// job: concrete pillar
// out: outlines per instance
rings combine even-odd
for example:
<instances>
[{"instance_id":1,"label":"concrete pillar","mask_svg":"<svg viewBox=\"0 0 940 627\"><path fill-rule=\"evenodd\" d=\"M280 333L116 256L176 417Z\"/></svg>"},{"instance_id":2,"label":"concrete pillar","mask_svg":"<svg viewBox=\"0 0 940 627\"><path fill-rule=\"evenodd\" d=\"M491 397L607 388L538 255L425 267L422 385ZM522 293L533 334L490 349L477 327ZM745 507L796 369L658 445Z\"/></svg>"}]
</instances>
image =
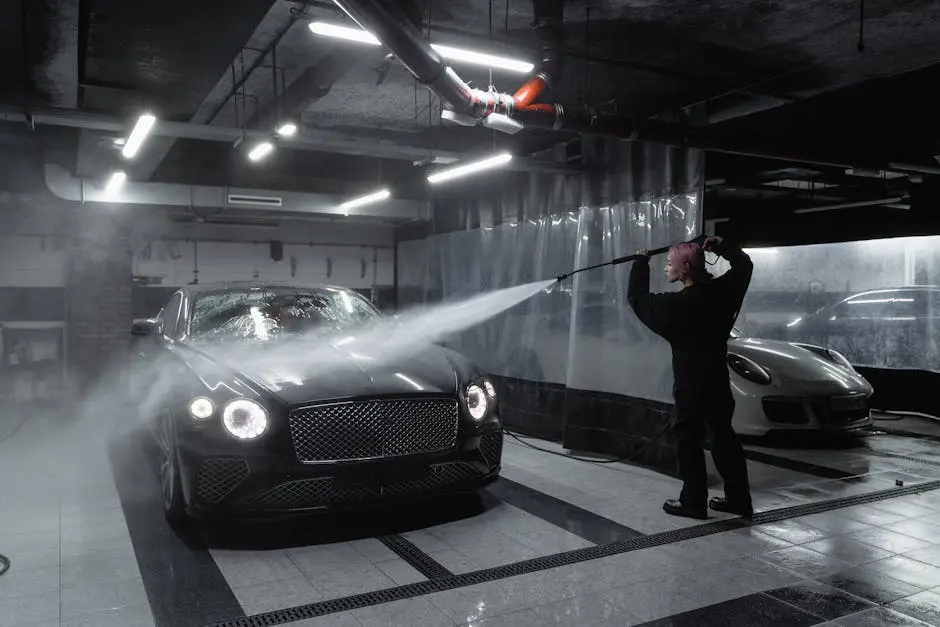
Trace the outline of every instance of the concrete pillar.
<instances>
[{"instance_id":1,"label":"concrete pillar","mask_svg":"<svg viewBox=\"0 0 940 627\"><path fill-rule=\"evenodd\" d=\"M126 362L130 340L129 331L132 321L132 266L133 254L131 221L126 207L115 205L88 205L74 207L67 217L69 229L66 277L66 296L67 362L70 387L77 391L85 391L102 376L118 376Z\"/></svg>"}]
</instances>

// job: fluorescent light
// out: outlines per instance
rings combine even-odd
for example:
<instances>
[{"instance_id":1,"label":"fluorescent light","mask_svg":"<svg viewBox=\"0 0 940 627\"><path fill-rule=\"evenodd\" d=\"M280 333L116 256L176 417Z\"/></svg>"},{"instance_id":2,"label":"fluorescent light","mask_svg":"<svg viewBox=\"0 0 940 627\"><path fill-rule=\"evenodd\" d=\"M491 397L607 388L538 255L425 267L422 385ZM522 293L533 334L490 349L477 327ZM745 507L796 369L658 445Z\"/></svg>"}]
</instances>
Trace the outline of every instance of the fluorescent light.
<instances>
[{"instance_id":1,"label":"fluorescent light","mask_svg":"<svg viewBox=\"0 0 940 627\"><path fill-rule=\"evenodd\" d=\"M436 44L431 44L431 47L445 58L451 60L471 64L508 70L528 74L534 69L534 64L527 62L452 47Z\"/></svg>"},{"instance_id":2,"label":"fluorescent light","mask_svg":"<svg viewBox=\"0 0 940 627\"><path fill-rule=\"evenodd\" d=\"M133 158L138 152L146 138L152 129L156 121L156 117L150 114L142 114L139 118L125 144L122 151L123 156L128 159Z\"/></svg>"},{"instance_id":3,"label":"fluorescent light","mask_svg":"<svg viewBox=\"0 0 940 627\"><path fill-rule=\"evenodd\" d=\"M106 184L104 192L106 197L113 197L123 186L126 181L126 173L123 171L116 171L111 176Z\"/></svg>"},{"instance_id":4,"label":"fluorescent light","mask_svg":"<svg viewBox=\"0 0 940 627\"><path fill-rule=\"evenodd\" d=\"M279 127L276 132L279 136L284 137L292 137L297 134L298 129L297 125L291 122L286 122Z\"/></svg>"},{"instance_id":5,"label":"fluorescent light","mask_svg":"<svg viewBox=\"0 0 940 627\"><path fill-rule=\"evenodd\" d=\"M368 44L377 46L382 44L379 40L370 33L361 29L345 27L318 21L309 24L310 30L315 34Z\"/></svg>"},{"instance_id":6,"label":"fluorescent light","mask_svg":"<svg viewBox=\"0 0 940 627\"><path fill-rule=\"evenodd\" d=\"M248 156L250 160L256 162L261 160L267 156L273 151L274 147L270 142L262 142L255 146L251 151Z\"/></svg>"},{"instance_id":7,"label":"fluorescent light","mask_svg":"<svg viewBox=\"0 0 940 627\"><path fill-rule=\"evenodd\" d=\"M431 47L443 57L449 60L524 73L530 73L534 68L533 63L432 43ZM373 34L361 29L346 27L317 21L310 23L309 28L314 34L377 46L382 44Z\"/></svg>"},{"instance_id":8,"label":"fluorescent light","mask_svg":"<svg viewBox=\"0 0 940 627\"><path fill-rule=\"evenodd\" d=\"M377 192L348 201L341 204L340 207L348 215L348 210L355 208L374 202L380 201L390 197L390 192L388 189L384 189Z\"/></svg>"},{"instance_id":9,"label":"fluorescent light","mask_svg":"<svg viewBox=\"0 0 940 627\"><path fill-rule=\"evenodd\" d=\"M512 155L508 153L501 153L501 154L479 161L437 172L428 176L427 179L430 183L434 184L448 181L502 165L506 164L512 159Z\"/></svg>"}]
</instances>

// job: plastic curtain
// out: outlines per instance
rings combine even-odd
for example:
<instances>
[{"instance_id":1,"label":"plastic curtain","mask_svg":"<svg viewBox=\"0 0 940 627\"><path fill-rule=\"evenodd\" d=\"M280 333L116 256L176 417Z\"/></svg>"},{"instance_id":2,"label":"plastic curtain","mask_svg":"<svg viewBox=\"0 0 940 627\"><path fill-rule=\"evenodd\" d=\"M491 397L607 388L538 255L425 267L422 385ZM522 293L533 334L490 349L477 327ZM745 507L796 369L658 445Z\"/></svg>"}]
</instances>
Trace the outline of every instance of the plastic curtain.
<instances>
[{"instance_id":1,"label":"plastic curtain","mask_svg":"<svg viewBox=\"0 0 940 627\"><path fill-rule=\"evenodd\" d=\"M547 194L555 198L581 200L578 207L559 206L546 199L545 215L528 217L494 226L436 234L427 239L399 243L399 299L404 308L427 303L456 300L476 293L555 277L571 270L635 252L638 248L654 248L695 237L701 230L701 154L646 146L629 154L625 167L567 182L568 192ZM450 339L446 344L470 357L491 374L672 403L669 346L640 325L625 300L631 263L578 275L492 319ZM665 258L653 258L652 290L668 291L662 270ZM674 176L669 166L676 157L683 159L681 177ZM514 202L532 204L532 191L523 189ZM676 190L675 178L685 180L684 189Z\"/></svg>"},{"instance_id":2,"label":"plastic curtain","mask_svg":"<svg viewBox=\"0 0 940 627\"><path fill-rule=\"evenodd\" d=\"M940 236L928 236L748 250L755 264L755 273L738 322L739 329L748 336L812 343L832 348L842 353L856 366L891 369L910 369L940 372ZM724 271L724 261L716 265L719 273Z\"/></svg>"}]
</instances>

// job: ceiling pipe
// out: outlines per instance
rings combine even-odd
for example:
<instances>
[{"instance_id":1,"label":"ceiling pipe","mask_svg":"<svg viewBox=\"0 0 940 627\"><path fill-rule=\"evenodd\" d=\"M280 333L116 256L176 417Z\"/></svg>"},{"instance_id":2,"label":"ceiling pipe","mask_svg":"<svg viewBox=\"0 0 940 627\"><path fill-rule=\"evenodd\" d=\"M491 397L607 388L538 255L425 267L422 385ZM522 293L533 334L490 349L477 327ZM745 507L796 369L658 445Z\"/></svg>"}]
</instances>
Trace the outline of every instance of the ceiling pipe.
<instances>
[{"instance_id":1,"label":"ceiling pipe","mask_svg":"<svg viewBox=\"0 0 940 627\"><path fill-rule=\"evenodd\" d=\"M877 167L881 164L860 163L857 158L843 155L811 155L791 150L769 149L746 138L715 137L709 130L695 130L678 125L601 112L589 107L530 103L546 89L535 84L530 89L522 88L520 98L530 104L520 104L511 94L470 88L439 56L416 28L393 3L379 0L333 0L341 9L362 28L377 37L419 81L442 98L452 111L444 118L461 125L474 126L478 124L508 133L514 133L527 127L615 137L762 158L840 168ZM550 0L533 0L533 5L547 12L555 3ZM895 164L905 166L905 171L922 167L915 164ZM559 34L561 29L553 27L540 32ZM561 51L561 42L557 41L557 49ZM558 76L551 76L550 80L557 81Z\"/></svg>"},{"instance_id":2,"label":"ceiling pipe","mask_svg":"<svg viewBox=\"0 0 940 627\"><path fill-rule=\"evenodd\" d=\"M518 106L526 106L531 104L547 91L553 91L562 72L564 63L563 45L564 41L563 0L534 0L533 5L534 19L532 26L538 40L540 49L539 63L534 74L512 97Z\"/></svg>"}]
</instances>

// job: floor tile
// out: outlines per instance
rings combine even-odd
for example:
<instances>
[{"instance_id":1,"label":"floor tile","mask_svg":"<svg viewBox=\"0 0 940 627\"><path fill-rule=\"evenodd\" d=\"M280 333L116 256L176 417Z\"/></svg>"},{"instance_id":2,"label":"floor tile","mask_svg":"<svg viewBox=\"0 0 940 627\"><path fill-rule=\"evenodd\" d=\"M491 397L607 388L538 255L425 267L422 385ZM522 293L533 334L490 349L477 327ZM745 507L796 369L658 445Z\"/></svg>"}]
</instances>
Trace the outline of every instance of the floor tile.
<instances>
[{"instance_id":1,"label":"floor tile","mask_svg":"<svg viewBox=\"0 0 940 627\"><path fill-rule=\"evenodd\" d=\"M841 618L830 623L834 625L849 627L924 627L924 623L916 619L886 608L875 608Z\"/></svg>"},{"instance_id":2,"label":"floor tile","mask_svg":"<svg viewBox=\"0 0 940 627\"><path fill-rule=\"evenodd\" d=\"M61 586L66 587L80 586L96 583L104 585L111 581L139 578L141 574L135 556L122 551L118 551L111 553L96 553L87 558L67 558L63 560L61 571Z\"/></svg>"},{"instance_id":3,"label":"floor tile","mask_svg":"<svg viewBox=\"0 0 940 627\"><path fill-rule=\"evenodd\" d=\"M850 534L847 537L897 554L930 547L931 543L881 528L876 527L871 529L861 531Z\"/></svg>"},{"instance_id":4,"label":"floor tile","mask_svg":"<svg viewBox=\"0 0 940 627\"><path fill-rule=\"evenodd\" d=\"M831 535L842 535L872 528L872 525L867 524L848 517L839 515L837 512L825 512L827 513L816 514L800 517L793 520L825 531L831 532Z\"/></svg>"},{"instance_id":5,"label":"floor tile","mask_svg":"<svg viewBox=\"0 0 940 627\"><path fill-rule=\"evenodd\" d=\"M321 591L326 599L338 598L355 594L395 587L396 583L375 565L369 563L365 565L357 565L350 567L323 567L313 570L301 567L304 573L315 588Z\"/></svg>"},{"instance_id":6,"label":"floor tile","mask_svg":"<svg viewBox=\"0 0 940 627\"><path fill-rule=\"evenodd\" d=\"M770 552L763 555L759 558L799 574L807 578L816 578L820 576L848 568L849 564L837 559L800 546Z\"/></svg>"},{"instance_id":7,"label":"floor tile","mask_svg":"<svg viewBox=\"0 0 940 627\"><path fill-rule=\"evenodd\" d=\"M940 542L940 525L931 523L920 519L914 519L883 526L885 529L927 542L934 543Z\"/></svg>"},{"instance_id":8,"label":"floor tile","mask_svg":"<svg viewBox=\"0 0 940 627\"><path fill-rule=\"evenodd\" d=\"M393 602L350 611L350 615L356 618L363 626L408 625L427 627L453 627L455 623L425 598L416 598Z\"/></svg>"},{"instance_id":9,"label":"floor tile","mask_svg":"<svg viewBox=\"0 0 940 627\"><path fill-rule=\"evenodd\" d=\"M483 569L481 565L476 562L470 557L455 549L444 550L446 551L427 553L433 559L453 573L460 574L472 572Z\"/></svg>"},{"instance_id":10,"label":"floor tile","mask_svg":"<svg viewBox=\"0 0 940 627\"><path fill-rule=\"evenodd\" d=\"M377 563L398 558L397 554L384 544L378 538L364 538L366 539L356 540L349 543L351 547L372 563Z\"/></svg>"},{"instance_id":11,"label":"floor tile","mask_svg":"<svg viewBox=\"0 0 940 627\"><path fill-rule=\"evenodd\" d=\"M882 526L902 521L906 519L906 517L895 514L872 508L867 505L856 506L839 510L840 515L857 520L861 522L877 526Z\"/></svg>"},{"instance_id":12,"label":"floor tile","mask_svg":"<svg viewBox=\"0 0 940 627\"><path fill-rule=\"evenodd\" d=\"M926 548L918 549L905 553L905 556L931 565L936 567L940 567L940 544Z\"/></svg>"},{"instance_id":13,"label":"floor tile","mask_svg":"<svg viewBox=\"0 0 940 627\"><path fill-rule=\"evenodd\" d=\"M269 551L212 551L213 559L229 585L233 588L293 579L304 575L285 552L280 550Z\"/></svg>"},{"instance_id":14,"label":"floor tile","mask_svg":"<svg viewBox=\"0 0 940 627\"><path fill-rule=\"evenodd\" d=\"M892 609L921 620L930 625L940 625L940 592L934 591L926 591L892 602L888 607Z\"/></svg>"},{"instance_id":15,"label":"floor tile","mask_svg":"<svg viewBox=\"0 0 940 627\"><path fill-rule=\"evenodd\" d=\"M843 536L837 536L802 545L806 548L835 558L853 565L857 565L875 561L892 556L892 552Z\"/></svg>"},{"instance_id":16,"label":"floor tile","mask_svg":"<svg viewBox=\"0 0 940 627\"><path fill-rule=\"evenodd\" d=\"M63 588L61 592L61 616L63 620L75 616L108 610L128 605L137 605L148 602L142 579L136 578L110 582L105 586L99 584L85 585Z\"/></svg>"},{"instance_id":17,"label":"floor tile","mask_svg":"<svg viewBox=\"0 0 940 627\"><path fill-rule=\"evenodd\" d=\"M61 622L61 627L154 627L155 623L151 613L149 603L135 603L102 611L63 618Z\"/></svg>"},{"instance_id":18,"label":"floor tile","mask_svg":"<svg viewBox=\"0 0 940 627\"><path fill-rule=\"evenodd\" d=\"M632 624L634 620L630 612L620 606L615 605L598 596L582 596L562 601L532 608L535 613L544 619L548 625L595 625L599 627Z\"/></svg>"},{"instance_id":19,"label":"floor tile","mask_svg":"<svg viewBox=\"0 0 940 627\"><path fill-rule=\"evenodd\" d=\"M318 590L304 577L300 576L296 578L262 583L240 587L233 587L232 591L243 609L248 615L266 612L278 609L310 604L324 599L324 594Z\"/></svg>"},{"instance_id":20,"label":"floor tile","mask_svg":"<svg viewBox=\"0 0 940 627\"><path fill-rule=\"evenodd\" d=\"M467 623L468 627L543 627L550 624L532 610L527 609L496 616L492 618L474 621Z\"/></svg>"},{"instance_id":21,"label":"floor tile","mask_svg":"<svg viewBox=\"0 0 940 627\"><path fill-rule=\"evenodd\" d=\"M640 621L649 621L695 609L700 607L700 603L685 595L682 590L670 585L668 580L650 580L606 591L597 596L621 608Z\"/></svg>"},{"instance_id":22,"label":"floor tile","mask_svg":"<svg viewBox=\"0 0 940 627\"><path fill-rule=\"evenodd\" d=\"M777 589L766 592L771 596L826 620L831 620L872 608L874 604L843 591L814 581L805 581L794 585Z\"/></svg>"},{"instance_id":23,"label":"floor tile","mask_svg":"<svg viewBox=\"0 0 940 627\"><path fill-rule=\"evenodd\" d=\"M809 627L820 622L817 617L764 594L756 594L693 610L688 612L646 623L643 627L708 627L731 626L764 627Z\"/></svg>"},{"instance_id":24,"label":"floor tile","mask_svg":"<svg viewBox=\"0 0 940 627\"><path fill-rule=\"evenodd\" d=\"M424 575L402 559L397 558L395 559L375 564L376 567L397 585L403 585L428 580Z\"/></svg>"},{"instance_id":25,"label":"floor tile","mask_svg":"<svg viewBox=\"0 0 940 627\"><path fill-rule=\"evenodd\" d=\"M847 592L856 596L873 602L877 604L883 604L918 593L921 589L912 585L861 567L857 567L818 578L820 582Z\"/></svg>"},{"instance_id":26,"label":"floor tile","mask_svg":"<svg viewBox=\"0 0 940 627\"><path fill-rule=\"evenodd\" d=\"M60 568L58 564L42 568L24 569L16 567L16 562L11 560L10 570L5 573L0 581L0 599L11 596L27 594L36 594L58 590L60 586Z\"/></svg>"},{"instance_id":27,"label":"floor tile","mask_svg":"<svg viewBox=\"0 0 940 627\"><path fill-rule=\"evenodd\" d=\"M51 621L59 621L59 604L60 594L58 589L47 592L0 597L0 624L7 623L11 625L26 625Z\"/></svg>"},{"instance_id":28,"label":"floor tile","mask_svg":"<svg viewBox=\"0 0 940 627\"><path fill-rule=\"evenodd\" d=\"M905 499L888 499L890 500L880 501L870 504L874 508L904 517L913 519L933 515L939 513L936 508L927 506L922 504L918 504Z\"/></svg>"},{"instance_id":29,"label":"floor tile","mask_svg":"<svg viewBox=\"0 0 940 627\"><path fill-rule=\"evenodd\" d=\"M831 535L831 533L814 527L789 520L779 522L759 525L758 524L757 529L764 533L786 541L792 544L803 544L822 539Z\"/></svg>"},{"instance_id":30,"label":"floor tile","mask_svg":"<svg viewBox=\"0 0 940 627\"><path fill-rule=\"evenodd\" d=\"M863 568L868 569L881 574L918 587L922 589L929 589L940 586L940 568L902 556L895 556L864 565Z\"/></svg>"}]
</instances>

